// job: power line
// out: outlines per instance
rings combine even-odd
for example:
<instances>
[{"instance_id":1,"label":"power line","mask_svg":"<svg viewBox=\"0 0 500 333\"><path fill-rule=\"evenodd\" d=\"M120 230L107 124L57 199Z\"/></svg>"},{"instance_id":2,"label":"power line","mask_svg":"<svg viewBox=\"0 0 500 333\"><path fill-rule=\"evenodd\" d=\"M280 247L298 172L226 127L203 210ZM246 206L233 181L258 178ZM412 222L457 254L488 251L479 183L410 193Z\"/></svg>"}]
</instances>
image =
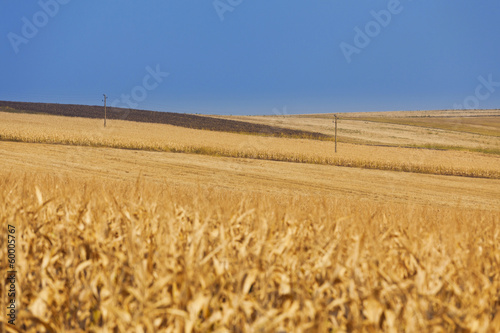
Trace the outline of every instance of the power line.
<instances>
[{"instance_id":1,"label":"power line","mask_svg":"<svg viewBox=\"0 0 500 333\"><path fill-rule=\"evenodd\" d=\"M338 116L336 113L334 116L335 118L335 122L334 120L335 126L335 153L337 153L337 126Z\"/></svg>"},{"instance_id":2,"label":"power line","mask_svg":"<svg viewBox=\"0 0 500 333\"><path fill-rule=\"evenodd\" d=\"M106 117L107 119L106 110L106 104L107 96L104 94L103 93L104 98L103 102L104 100L104 127L106 127Z\"/></svg>"}]
</instances>

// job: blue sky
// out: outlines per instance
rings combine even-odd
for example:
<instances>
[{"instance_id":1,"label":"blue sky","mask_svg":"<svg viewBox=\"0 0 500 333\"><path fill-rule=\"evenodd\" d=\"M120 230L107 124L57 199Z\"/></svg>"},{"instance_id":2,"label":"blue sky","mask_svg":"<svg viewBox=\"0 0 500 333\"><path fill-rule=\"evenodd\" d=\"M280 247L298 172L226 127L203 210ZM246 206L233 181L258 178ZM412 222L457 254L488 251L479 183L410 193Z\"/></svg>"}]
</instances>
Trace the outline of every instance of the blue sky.
<instances>
[{"instance_id":1,"label":"blue sky","mask_svg":"<svg viewBox=\"0 0 500 333\"><path fill-rule=\"evenodd\" d=\"M496 0L473 1L391 0L342 1L338 0L218 0L214 1L164 0L137 1L127 0L57 0L23 1L5 0L0 3L0 100L66 103L100 105L104 92L115 106L164 111L216 114L257 114L408 110L464 108L500 108L500 2Z\"/></svg>"}]
</instances>

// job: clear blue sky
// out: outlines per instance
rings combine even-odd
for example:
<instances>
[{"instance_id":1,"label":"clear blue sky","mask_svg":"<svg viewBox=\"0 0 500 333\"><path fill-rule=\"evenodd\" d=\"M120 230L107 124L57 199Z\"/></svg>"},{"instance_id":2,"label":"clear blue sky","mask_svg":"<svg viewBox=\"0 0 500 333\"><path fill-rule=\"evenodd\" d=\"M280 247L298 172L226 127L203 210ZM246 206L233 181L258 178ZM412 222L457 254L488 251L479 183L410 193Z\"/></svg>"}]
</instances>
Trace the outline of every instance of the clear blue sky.
<instances>
[{"instance_id":1,"label":"clear blue sky","mask_svg":"<svg viewBox=\"0 0 500 333\"><path fill-rule=\"evenodd\" d=\"M103 92L109 96L108 102L120 106L132 105L142 109L215 114L273 114L277 111L290 113L438 109L459 107L500 108L500 2L496 0L472 1L400 0L373 0L357 1L335 0L214 0L200 1L178 0L123 1L99 0L58 0L24 1L5 0L0 2L0 100L66 103L101 105Z\"/></svg>"}]
</instances>

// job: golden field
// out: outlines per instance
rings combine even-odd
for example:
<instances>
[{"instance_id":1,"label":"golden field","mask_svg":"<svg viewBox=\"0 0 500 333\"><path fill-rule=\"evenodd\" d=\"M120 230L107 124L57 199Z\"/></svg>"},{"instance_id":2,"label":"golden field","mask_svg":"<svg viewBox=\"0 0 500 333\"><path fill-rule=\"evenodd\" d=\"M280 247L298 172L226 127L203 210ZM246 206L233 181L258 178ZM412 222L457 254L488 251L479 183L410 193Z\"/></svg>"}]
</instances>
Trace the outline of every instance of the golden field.
<instances>
[{"instance_id":1,"label":"golden field","mask_svg":"<svg viewBox=\"0 0 500 333\"><path fill-rule=\"evenodd\" d=\"M500 155L500 110L474 110L460 111L455 110L451 111L427 111L338 113L339 119L338 134L342 142L349 142L373 145L418 147L425 148L456 149L491 152ZM219 118L239 120L260 124L266 124L293 129L312 131L330 135L334 135L333 114L285 115L261 116L215 116Z\"/></svg>"},{"instance_id":2,"label":"golden field","mask_svg":"<svg viewBox=\"0 0 500 333\"><path fill-rule=\"evenodd\" d=\"M5 311L0 312L1 331L64 332L500 332L500 202L499 155L469 151L447 151L339 143L339 154L333 154L333 142L264 137L186 129L173 126L110 121L106 130L98 120L1 113L0 130L0 220L16 227L17 317L16 326L6 325ZM6 281L2 279L0 306L6 309ZM7 259L6 237L0 238L0 256ZM448 169L468 176L450 176L443 172ZM314 158L333 159L336 163L318 163ZM398 172L406 164L415 166L410 172ZM0 270L7 272L7 262L2 258ZM351 167L341 167L345 161L354 161Z\"/></svg>"},{"instance_id":3,"label":"golden field","mask_svg":"<svg viewBox=\"0 0 500 333\"><path fill-rule=\"evenodd\" d=\"M69 331L122 332L371 332L379 331L396 332L497 332L500 328L500 273L500 213L469 209L389 203L372 203L332 196L243 194L239 191L196 187L175 187L150 182L84 181L36 174L21 176L1 176L0 217L4 223L15 225L18 232L17 252L19 325L26 331L47 332ZM2 237L1 256L5 257L5 241Z\"/></svg>"},{"instance_id":4,"label":"golden field","mask_svg":"<svg viewBox=\"0 0 500 333\"><path fill-rule=\"evenodd\" d=\"M363 145L359 144L339 143L338 154L334 152L335 146L334 142L303 139L279 138L190 129L160 124L148 124L116 120L108 122L108 128L103 128L101 120L78 118L71 118L43 115L16 114L0 112L2 119L0 126L0 140L36 143L52 143L81 146L105 147L174 152L280 161L355 167L371 169L403 171L444 175L453 175L500 179L500 155L467 151L419 149ZM497 147L499 139L495 137Z\"/></svg>"}]
</instances>

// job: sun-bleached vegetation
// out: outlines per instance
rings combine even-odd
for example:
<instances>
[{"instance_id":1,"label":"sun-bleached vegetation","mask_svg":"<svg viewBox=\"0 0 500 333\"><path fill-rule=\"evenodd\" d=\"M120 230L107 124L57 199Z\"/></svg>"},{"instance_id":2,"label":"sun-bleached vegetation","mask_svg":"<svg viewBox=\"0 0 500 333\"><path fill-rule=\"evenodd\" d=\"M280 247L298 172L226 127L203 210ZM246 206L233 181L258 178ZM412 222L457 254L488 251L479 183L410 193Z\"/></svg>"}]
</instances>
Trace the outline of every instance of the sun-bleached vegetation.
<instances>
[{"instance_id":1,"label":"sun-bleached vegetation","mask_svg":"<svg viewBox=\"0 0 500 333\"><path fill-rule=\"evenodd\" d=\"M87 181L27 175L23 177L0 176L0 218L4 223L15 225L19 235L18 248L19 328L31 332L82 331L179 332L377 332L497 332L500 328L500 244L499 213L466 209L429 207L337 200L330 197L246 195L200 188L180 187L174 188L138 180L136 184L117 182ZM3 236L0 241L0 254L5 257L6 241ZM0 270L6 271L6 263L2 260Z\"/></svg>"}]
</instances>

